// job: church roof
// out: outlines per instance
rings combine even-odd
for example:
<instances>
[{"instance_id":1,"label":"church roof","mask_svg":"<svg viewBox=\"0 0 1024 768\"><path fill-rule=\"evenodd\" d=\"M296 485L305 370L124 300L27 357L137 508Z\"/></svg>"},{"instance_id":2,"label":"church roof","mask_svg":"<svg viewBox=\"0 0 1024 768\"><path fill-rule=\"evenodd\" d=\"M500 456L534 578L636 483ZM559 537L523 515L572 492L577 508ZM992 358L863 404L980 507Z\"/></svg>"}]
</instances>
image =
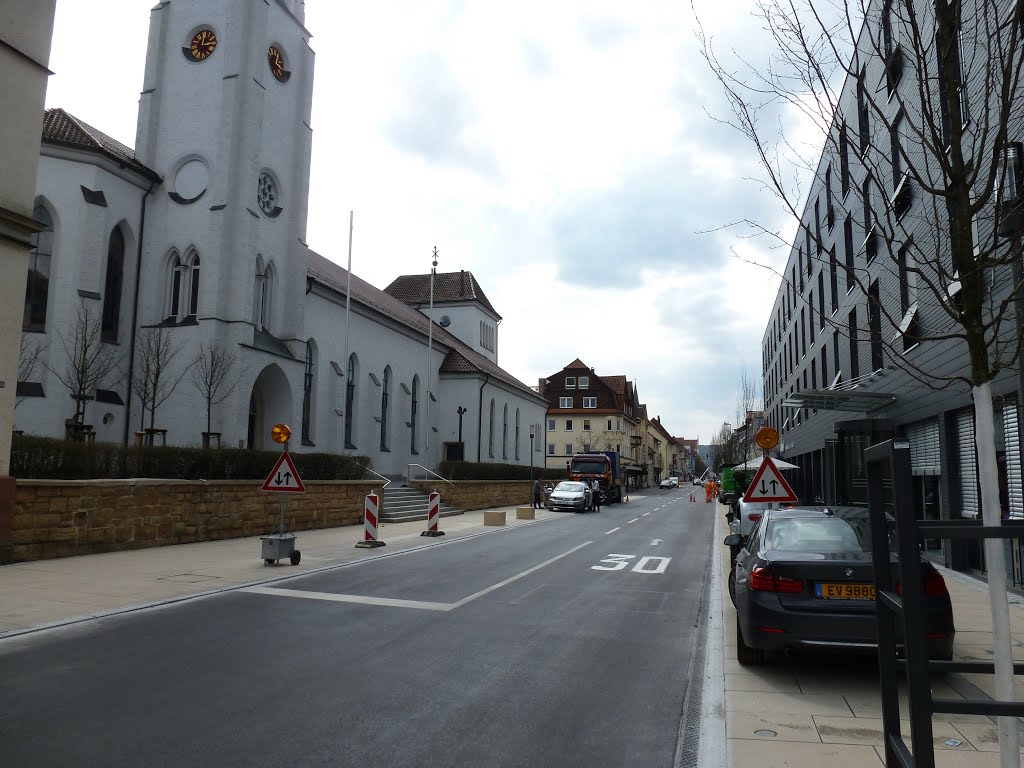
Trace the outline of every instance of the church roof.
<instances>
[{"instance_id":1,"label":"church roof","mask_svg":"<svg viewBox=\"0 0 1024 768\"><path fill-rule=\"evenodd\" d=\"M137 172L154 180L160 180L159 174L138 161L135 156L134 150L130 148L60 108L53 108L45 111L43 125L42 140L46 143L68 146L105 155L119 164L128 166Z\"/></svg>"},{"instance_id":2,"label":"church roof","mask_svg":"<svg viewBox=\"0 0 1024 768\"><path fill-rule=\"evenodd\" d=\"M475 302L480 304L500 319L500 317L471 272L462 270L458 272L438 273L434 275L434 305L450 303ZM430 300L430 273L422 275L404 275L397 278L383 291L407 304L415 306L428 305Z\"/></svg>"},{"instance_id":3,"label":"church roof","mask_svg":"<svg viewBox=\"0 0 1024 768\"><path fill-rule=\"evenodd\" d=\"M433 323L433 339L440 345L447 347L449 351L440 368L441 373L458 374L487 374L530 396L537 398L537 393L486 357L480 354L437 324ZM370 308L411 329L427 336L430 322L424 314L395 297L371 285L352 273L351 278L352 300ZM345 294L348 271L341 266L310 250L307 272L315 281L340 294Z\"/></svg>"}]
</instances>

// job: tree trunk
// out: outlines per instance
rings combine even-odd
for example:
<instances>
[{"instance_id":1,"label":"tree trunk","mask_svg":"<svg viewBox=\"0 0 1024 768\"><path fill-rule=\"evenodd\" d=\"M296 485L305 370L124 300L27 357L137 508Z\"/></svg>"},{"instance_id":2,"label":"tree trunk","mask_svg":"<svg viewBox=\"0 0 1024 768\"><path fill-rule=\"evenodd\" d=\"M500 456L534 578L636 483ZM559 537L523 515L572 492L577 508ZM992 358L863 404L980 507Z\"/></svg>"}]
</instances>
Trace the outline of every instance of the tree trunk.
<instances>
[{"instance_id":1,"label":"tree trunk","mask_svg":"<svg viewBox=\"0 0 1024 768\"><path fill-rule=\"evenodd\" d=\"M984 543L985 562L989 586L995 674L996 700L1014 702L1014 677L1009 615L1005 551L1002 539L986 539ZM1001 511L999 500L992 393L990 381L973 387L975 415L975 432L983 523L986 527L1001 525ZM1020 764L1017 718L1005 716L998 719L1001 768L1019 768Z\"/></svg>"}]
</instances>

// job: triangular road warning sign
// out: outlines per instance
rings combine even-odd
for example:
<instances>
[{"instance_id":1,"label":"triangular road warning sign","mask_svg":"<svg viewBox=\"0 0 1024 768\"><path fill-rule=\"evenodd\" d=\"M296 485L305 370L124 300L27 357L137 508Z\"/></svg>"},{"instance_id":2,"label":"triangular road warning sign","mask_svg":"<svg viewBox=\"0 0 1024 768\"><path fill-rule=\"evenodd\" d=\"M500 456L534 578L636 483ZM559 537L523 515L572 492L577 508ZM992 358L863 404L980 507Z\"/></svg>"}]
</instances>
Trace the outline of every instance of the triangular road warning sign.
<instances>
[{"instance_id":1,"label":"triangular road warning sign","mask_svg":"<svg viewBox=\"0 0 1024 768\"><path fill-rule=\"evenodd\" d=\"M766 456L754 477L743 498L744 502L794 502L798 500L796 495L783 477L771 458Z\"/></svg>"},{"instance_id":2,"label":"triangular road warning sign","mask_svg":"<svg viewBox=\"0 0 1024 768\"><path fill-rule=\"evenodd\" d=\"M261 490L265 491L288 492L304 492L305 488L288 453L283 451L280 457L262 485Z\"/></svg>"}]
</instances>

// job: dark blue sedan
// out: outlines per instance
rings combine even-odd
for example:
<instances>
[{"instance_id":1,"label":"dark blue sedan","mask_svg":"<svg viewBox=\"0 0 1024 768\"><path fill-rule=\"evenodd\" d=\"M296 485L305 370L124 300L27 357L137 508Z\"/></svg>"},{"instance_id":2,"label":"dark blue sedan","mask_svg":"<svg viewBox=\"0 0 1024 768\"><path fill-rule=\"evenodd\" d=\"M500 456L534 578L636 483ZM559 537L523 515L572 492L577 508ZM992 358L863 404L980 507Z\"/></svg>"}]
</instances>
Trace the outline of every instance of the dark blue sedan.
<instances>
[{"instance_id":1,"label":"dark blue sedan","mask_svg":"<svg viewBox=\"0 0 1024 768\"><path fill-rule=\"evenodd\" d=\"M869 514L864 508L807 507L766 511L741 546L730 576L730 590L737 613L737 660L743 665L763 664L766 652L819 649L842 650L873 650L877 648L877 628ZM941 574L922 557L921 564L929 652L932 659L951 659L955 632L950 597ZM739 534L732 534L724 540L727 546L740 545Z\"/></svg>"}]
</instances>

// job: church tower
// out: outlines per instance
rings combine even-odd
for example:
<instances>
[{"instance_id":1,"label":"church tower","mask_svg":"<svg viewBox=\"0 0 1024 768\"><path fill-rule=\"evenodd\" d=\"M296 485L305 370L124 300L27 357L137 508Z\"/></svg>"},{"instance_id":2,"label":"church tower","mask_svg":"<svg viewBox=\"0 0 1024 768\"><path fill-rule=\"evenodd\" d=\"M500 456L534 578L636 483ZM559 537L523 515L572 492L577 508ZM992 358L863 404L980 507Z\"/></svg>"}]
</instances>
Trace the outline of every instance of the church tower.
<instances>
[{"instance_id":1,"label":"church tower","mask_svg":"<svg viewBox=\"0 0 1024 768\"><path fill-rule=\"evenodd\" d=\"M136 157L163 177L165 183L150 196L145 226L143 283L138 324L197 325L203 330L188 335L190 344L214 339L229 344L291 343L302 334L307 250L305 246L311 136L310 124L314 59L304 21L304 0L163 0L152 9L145 77L139 106Z\"/></svg>"}]
</instances>

